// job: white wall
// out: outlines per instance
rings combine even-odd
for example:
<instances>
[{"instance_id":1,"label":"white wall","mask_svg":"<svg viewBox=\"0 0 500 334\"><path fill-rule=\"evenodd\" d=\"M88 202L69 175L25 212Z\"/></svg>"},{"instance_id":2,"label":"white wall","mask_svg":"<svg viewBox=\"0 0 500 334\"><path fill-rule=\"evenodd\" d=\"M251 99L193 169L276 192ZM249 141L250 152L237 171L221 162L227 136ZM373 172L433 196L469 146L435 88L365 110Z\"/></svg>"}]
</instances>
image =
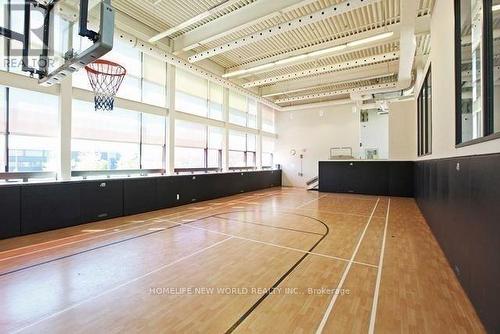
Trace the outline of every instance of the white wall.
<instances>
[{"instance_id":1,"label":"white wall","mask_svg":"<svg viewBox=\"0 0 500 334\"><path fill-rule=\"evenodd\" d=\"M432 154L421 159L432 159L456 156L493 153L500 152L500 139L490 141L461 148L455 148L455 94L454 65L454 23L453 0L438 0L435 5L431 21L431 49L430 60L432 68L432 90L433 97L432 101L433 125L433 141Z\"/></svg>"},{"instance_id":2,"label":"white wall","mask_svg":"<svg viewBox=\"0 0 500 334\"><path fill-rule=\"evenodd\" d=\"M305 187L307 181L318 175L318 160L329 160L330 147L352 147L356 158L359 154L359 112L353 113L352 105L344 105L318 109L303 110L290 112L278 112L277 124L278 136L276 152L276 163L282 164L283 174L283 182L285 186ZM299 176L300 168L300 154L304 154L303 165L304 176ZM290 149L294 149L298 152L296 156L291 156ZM322 110L324 116L319 116Z\"/></svg>"},{"instance_id":3,"label":"white wall","mask_svg":"<svg viewBox=\"0 0 500 334\"><path fill-rule=\"evenodd\" d=\"M377 109L371 109L365 111L368 112L368 121L360 123L360 141L362 146L360 148L360 158L366 159L366 149L378 149L378 159L389 159L389 142L388 135L389 131L388 114L379 114Z\"/></svg>"},{"instance_id":4,"label":"white wall","mask_svg":"<svg viewBox=\"0 0 500 334\"><path fill-rule=\"evenodd\" d=\"M415 160L417 155L417 137L416 104L415 100L408 100L410 101L394 102L389 105L389 157L390 159L399 160Z\"/></svg>"}]
</instances>

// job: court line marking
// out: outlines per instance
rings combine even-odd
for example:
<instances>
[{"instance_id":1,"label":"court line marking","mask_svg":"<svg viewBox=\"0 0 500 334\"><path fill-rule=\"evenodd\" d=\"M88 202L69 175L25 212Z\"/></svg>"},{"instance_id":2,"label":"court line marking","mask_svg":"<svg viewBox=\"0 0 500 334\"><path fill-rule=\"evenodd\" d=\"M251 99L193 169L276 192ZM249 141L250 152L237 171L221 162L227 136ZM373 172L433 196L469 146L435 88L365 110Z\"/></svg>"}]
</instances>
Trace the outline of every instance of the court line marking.
<instances>
[{"instance_id":1,"label":"court line marking","mask_svg":"<svg viewBox=\"0 0 500 334\"><path fill-rule=\"evenodd\" d=\"M151 228L147 233L119 240L109 243L97 246L74 253L50 259L42 262L38 262L27 266L0 273L0 277L8 275L26 270L31 269L47 264L65 259L75 256L91 252L97 250L112 246L129 241L148 236L170 229L181 226L182 225L178 224L156 230L151 231Z\"/></svg>"},{"instance_id":2,"label":"court line marking","mask_svg":"<svg viewBox=\"0 0 500 334\"><path fill-rule=\"evenodd\" d=\"M202 213L202 211L206 212L209 211L222 208L226 206L233 205L235 201L231 199L231 201L222 206L212 207L208 208L204 210L199 210L195 212L190 212L180 215L179 212L174 213L162 216L152 218L141 221L141 225L126 229L122 229L118 231L114 231L107 233L101 234L91 233L80 234L77 236L92 235L92 237L81 239L66 243L59 244L51 247L40 249L35 250L30 252L18 254L8 257L4 258L0 258L0 262L10 260L16 258L34 254L57 248L66 246L78 243L92 240L124 232L135 230L143 227L150 226L156 224L158 220L166 218L177 215L179 215L174 218L180 218L188 216ZM39 244L32 245L14 249L0 252L0 254L11 252L22 249L31 247L35 247L43 244L63 240L64 239L58 239ZM273 195L273 193L261 196L264 197L268 197ZM113 228L109 228L109 230L116 228L114 226ZM128 224L134 224L133 222Z\"/></svg>"},{"instance_id":3,"label":"court line marking","mask_svg":"<svg viewBox=\"0 0 500 334\"><path fill-rule=\"evenodd\" d=\"M276 244L269 242L248 238L228 233L218 231L196 226L189 225L189 223L183 223L166 220L167 222L179 224L182 227L187 227L193 229L205 231L211 233L223 235L233 237L231 238L247 241L266 245L307 254L318 256L345 262L350 262L350 260L343 258L329 255L300 249L281 245ZM376 268L378 266L358 261L352 261L353 263L370 267ZM195 222L201 222L204 220L196 220Z\"/></svg>"},{"instance_id":4,"label":"court line marking","mask_svg":"<svg viewBox=\"0 0 500 334\"><path fill-rule=\"evenodd\" d=\"M309 231L301 230L292 228L282 227L283 226L270 225L257 222L252 222L231 218L225 217L221 217L222 213L217 215L213 217L222 220L231 221L244 224L248 224L266 227L269 228L277 229L295 232L314 235L322 236L323 234L322 233Z\"/></svg>"},{"instance_id":5,"label":"court line marking","mask_svg":"<svg viewBox=\"0 0 500 334\"><path fill-rule=\"evenodd\" d=\"M296 207L296 209L299 209L308 205L316 201L318 201L322 198L326 197L328 195L324 194L322 195L304 203L303 204Z\"/></svg>"},{"instance_id":6,"label":"court line marking","mask_svg":"<svg viewBox=\"0 0 500 334\"><path fill-rule=\"evenodd\" d=\"M28 325L16 330L11 333L19 333L25 330L41 323L47 320L51 319L60 315L61 314L71 310L88 302L96 299L115 291L130 284L152 275L162 270L172 266L181 262L189 258L202 253L212 248L216 247L225 242L232 239L232 237L228 237L209 246L203 248L190 254L180 258L174 261L157 268L151 271L126 282L120 284L116 286L101 293L83 300L70 306L38 320Z\"/></svg>"},{"instance_id":7,"label":"court line marking","mask_svg":"<svg viewBox=\"0 0 500 334\"><path fill-rule=\"evenodd\" d=\"M337 286L336 291L340 291L341 290L354 261L355 258L358 252L364 237L369 226L373 216L380 201L380 196L376 202L371 214L359 239L356 247L351 257ZM339 295L337 292L333 296L329 304L319 325L315 333L317 334L321 334L325 326L330 315L337 300Z\"/></svg>"},{"instance_id":8,"label":"court line marking","mask_svg":"<svg viewBox=\"0 0 500 334\"><path fill-rule=\"evenodd\" d=\"M92 234L89 232L86 232L77 234L34 244L24 246L2 251L0 251L0 255L7 253L35 247L68 239L80 237ZM126 226L144 223L160 218L165 218L177 215L183 211L179 212L176 212L153 218L142 220L129 220L124 222L117 226L104 229L104 231L109 231ZM230 205L234 205L237 203L246 203L237 198L242 194L236 194L225 198L237 197L226 203L215 203L220 206L212 208L207 207L206 210L207 211ZM280 193L276 190L270 191L272 192L259 194L262 198L271 196ZM189 205L195 205L195 203L190 203L175 207L167 208L160 210L177 209L183 206L187 206L186 209L190 209ZM111 235L109 234L101 234L94 237L75 241L78 242L92 240L97 237ZM112 219L118 219L126 217L131 217L143 214L152 213L150 212L141 213L127 216L117 217L108 219L108 221ZM106 221L105 219L100 221L91 222L80 225L80 226L90 224L98 224ZM201 212L190 212L182 216L199 213ZM126 229L114 232L128 231L134 229L135 228ZM265 189L257 191L267 191ZM202 203L206 201L202 201L197 203ZM50 232L54 230L44 232ZM211 203L206 203L210 205Z\"/></svg>"},{"instance_id":9,"label":"court line marking","mask_svg":"<svg viewBox=\"0 0 500 334\"><path fill-rule=\"evenodd\" d=\"M382 243L381 253L379 257L379 262L377 272L377 276L372 306L370 321L369 329L368 333L373 334L375 331L375 326L377 311L378 301L379 297L379 293L381 282L383 264L385 251L387 231L388 227L390 207L391 201L389 197L387 209L386 218L383 236Z\"/></svg>"}]
</instances>

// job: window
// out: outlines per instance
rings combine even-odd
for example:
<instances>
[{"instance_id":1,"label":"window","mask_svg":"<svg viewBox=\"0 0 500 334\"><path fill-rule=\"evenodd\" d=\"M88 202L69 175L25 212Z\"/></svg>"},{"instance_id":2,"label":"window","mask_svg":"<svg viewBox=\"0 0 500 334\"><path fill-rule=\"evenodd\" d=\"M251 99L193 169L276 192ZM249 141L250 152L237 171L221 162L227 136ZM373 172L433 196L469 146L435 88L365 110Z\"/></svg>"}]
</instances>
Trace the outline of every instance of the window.
<instances>
[{"instance_id":1,"label":"window","mask_svg":"<svg viewBox=\"0 0 500 334\"><path fill-rule=\"evenodd\" d=\"M484 137L495 138L491 135L500 133L500 103L496 102L500 100L500 87L497 82L498 73L493 69L500 65L497 58L500 53L500 40L493 23L500 19L500 0L455 0L455 13L456 97L456 144L469 142L473 143Z\"/></svg>"},{"instance_id":2,"label":"window","mask_svg":"<svg viewBox=\"0 0 500 334\"><path fill-rule=\"evenodd\" d=\"M256 129L257 127L257 103L254 99L248 98L247 97L248 106L247 123L247 127L248 127Z\"/></svg>"},{"instance_id":3,"label":"window","mask_svg":"<svg viewBox=\"0 0 500 334\"><path fill-rule=\"evenodd\" d=\"M221 120L223 119L223 104L224 88L220 85L216 84L212 82L209 82L209 117L214 119Z\"/></svg>"},{"instance_id":4,"label":"window","mask_svg":"<svg viewBox=\"0 0 500 334\"><path fill-rule=\"evenodd\" d=\"M202 124L184 121L180 120L176 120L175 127L175 169L186 169L221 168L222 146L224 133L222 128L210 127Z\"/></svg>"},{"instance_id":5,"label":"window","mask_svg":"<svg viewBox=\"0 0 500 334\"><path fill-rule=\"evenodd\" d=\"M165 117L157 115L143 113L141 116L141 123L142 129L141 133L142 137L141 144L141 169L163 169L163 162L165 154L165 132L166 126L165 121Z\"/></svg>"},{"instance_id":6,"label":"window","mask_svg":"<svg viewBox=\"0 0 500 334\"><path fill-rule=\"evenodd\" d=\"M162 107L166 107L166 97L165 93L166 89L166 63L150 55L143 53L143 68L142 91L142 102Z\"/></svg>"},{"instance_id":7,"label":"window","mask_svg":"<svg viewBox=\"0 0 500 334\"><path fill-rule=\"evenodd\" d=\"M274 153L275 147L275 139L270 137L262 137L262 167L266 167L268 168L273 166Z\"/></svg>"},{"instance_id":8,"label":"window","mask_svg":"<svg viewBox=\"0 0 500 334\"><path fill-rule=\"evenodd\" d=\"M6 151L7 127L6 98L6 88L0 86L0 99L1 103L0 108L0 173L6 172Z\"/></svg>"},{"instance_id":9,"label":"window","mask_svg":"<svg viewBox=\"0 0 500 334\"><path fill-rule=\"evenodd\" d=\"M229 153L228 151L229 159L228 164L230 168L235 168L256 167L256 135L252 134L246 134L242 132L234 131L230 131L229 134Z\"/></svg>"},{"instance_id":10,"label":"window","mask_svg":"<svg viewBox=\"0 0 500 334\"><path fill-rule=\"evenodd\" d=\"M275 111L271 108L265 105L261 104L262 116L262 130L266 132L273 133L275 133Z\"/></svg>"},{"instance_id":11,"label":"window","mask_svg":"<svg viewBox=\"0 0 500 334\"><path fill-rule=\"evenodd\" d=\"M201 124L177 120L175 122L175 168L205 168L205 148L207 135L206 132L206 126Z\"/></svg>"},{"instance_id":12,"label":"window","mask_svg":"<svg viewBox=\"0 0 500 334\"><path fill-rule=\"evenodd\" d=\"M188 113L204 117L207 117L208 102L208 81L198 76L186 71L176 68L175 85L176 92L175 99L175 107L177 111Z\"/></svg>"},{"instance_id":13,"label":"window","mask_svg":"<svg viewBox=\"0 0 500 334\"><path fill-rule=\"evenodd\" d=\"M239 125L245 127L247 126L247 98L243 95L230 90L229 93L229 122L233 124Z\"/></svg>"},{"instance_id":14,"label":"window","mask_svg":"<svg viewBox=\"0 0 500 334\"><path fill-rule=\"evenodd\" d=\"M72 128L72 170L117 170L140 169L140 161L141 114L137 112L116 108L112 111L108 112L95 112L93 103L74 100L73 105Z\"/></svg>"},{"instance_id":15,"label":"window","mask_svg":"<svg viewBox=\"0 0 500 334\"><path fill-rule=\"evenodd\" d=\"M142 54L140 50L135 48L131 45L118 38L115 37L113 49L101 59L103 59L115 62L125 67L128 71L116 96L126 99L137 101L141 101L142 97L141 80L142 82ZM91 90L87 75L85 70L81 70L73 74L73 86L84 89ZM151 83L161 84L160 76L162 71L161 66L158 70L158 76L153 76L149 70L149 66L143 70L148 70L148 76L146 82L146 87L151 87ZM158 98L158 87L154 85L152 94ZM151 56L147 60L148 63L152 63ZM149 94L145 94L146 99L150 98Z\"/></svg>"},{"instance_id":16,"label":"window","mask_svg":"<svg viewBox=\"0 0 500 334\"><path fill-rule=\"evenodd\" d=\"M9 127L8 144L8 172L25 172L52 171L56 170L56 160L58 129L58 97L37 92L13 88L9 88L5 93L9 95L8 116Z\"/></svg>"},{"instance_id":17,"label":"window","mask_svg":"<svg viewBox=\"0 0 500 334\"><path fill-rule=\"evenodd\" d=\"M418 143L418 156L422 156L430 154L432 151L432 82L431 69L430 67L423 82L419 95L418 94L417 107Z\"/></svg>"}]
</instances>

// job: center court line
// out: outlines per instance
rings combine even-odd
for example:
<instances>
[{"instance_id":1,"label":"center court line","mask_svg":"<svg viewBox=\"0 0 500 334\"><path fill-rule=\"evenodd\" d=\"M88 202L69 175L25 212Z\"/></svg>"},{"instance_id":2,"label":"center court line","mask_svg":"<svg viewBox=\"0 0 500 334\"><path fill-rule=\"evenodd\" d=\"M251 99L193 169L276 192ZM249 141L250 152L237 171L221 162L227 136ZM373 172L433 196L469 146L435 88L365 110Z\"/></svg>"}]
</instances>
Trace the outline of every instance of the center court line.
<instances>
[{"instance_id":1,"label":"center court line","mask_svg":"<svg viewBox=\"0 0 500 334\"><path fill-rule=\"evenodd\" d=\"M358 252L364 237L381 198L378 198L366 225L360 237L356 247L351 257L337 286L336 291L340 291L341 290L349 272L356 256ZM330 315L337 300L339 295L338 293L333 295L333 296L315 333L320 334L322 333L325 326Z\"/></svg>"},{"instance_id":2,"label":"center court line","mask_svg":"<svg viewBox=\"0 0 500 334\"><path fill-rule=\"evenodd\" d=\"M124 232L126 232L138 229L156 224L158 220L170 217L179 214L179 212L166 215L152 218L142 221L140 225L129 228L102 234L91 234L94 236L87 238L81 239L70 242L55 245L55 246L35 250L30 252L24 253L19 254L4 258L0 258L0 262L38 253L53 249L62 247L78 243L92 240ZM180 218L200 213L222 208L226 206L234 205L237 200L232 200L227 203L223 205L215 207L211 207L206 209L179 215L173 218ZM14 249L6 251L0 252L2 254L11 252L28 247L35 247L42 244L49 243L48 241L44 243L28 246ZM269 197L275 194L272 193L261 196L264 197ZM89 234L87 233L83 234L78 235L83 236ZM115 229L115 227L108 229L109 230ZM59 240L57 238L54 242Z\"/></svg>"},{"instance_id":3,"label":"center court line","mask_svg":"<svg viewBox=\"0 0 500 334\"><path fill-rule=\"evenodd\" d=\"M381 249L381 253L379 259L376 283L371 313L369 329L368 333L373 334L375 330L375 326L377 311L378 302L379 296L379 292L381 281L383 263L385 251L386 239L388 226L390 207L391 200L389 199L388 205L387 209L386 218Z\"/></svg>"},{"instance_id":4,"label":"center court line","mask_svg":"<svg viewBox=\"0 0 500 334\"><path fill-rule=\"evenodd\" d=\"M205 231L211 233L218 234L231 237L237 239L266 245L279 248L312 255L333 259L345 262L350 262L351 260L343 258L315 252L303 250L301 249L290 247L280 245L269 242L243 237L232 234L227 233L213 230L201 227L189 225L189 224L167 220L164 221L178 224L182 227L187 227L193 229ZM352 261L353 263L371 267L376 268L378 266L358 261Z\"/></svg>"},{"instance_id":5,"label":"center court line","mask_svg":"<svg viewBox=\"0 0 500 334\"><path fill-rule=\"evenodd\" d=\"M16 330L11 333L19 333L27 329L37 325L47 320L51 319L60 315L61 314L71 310L90 301L94 300L117 290L130 284L140 280L185 260L189 258L204 252L221 244L227 241L232 239L232 237L228 237L220 241L178 259L140 276L116 286L101 293L74 304L71 306L54 313L41 319L26 326Z\"/></svg>"}]
</instances>

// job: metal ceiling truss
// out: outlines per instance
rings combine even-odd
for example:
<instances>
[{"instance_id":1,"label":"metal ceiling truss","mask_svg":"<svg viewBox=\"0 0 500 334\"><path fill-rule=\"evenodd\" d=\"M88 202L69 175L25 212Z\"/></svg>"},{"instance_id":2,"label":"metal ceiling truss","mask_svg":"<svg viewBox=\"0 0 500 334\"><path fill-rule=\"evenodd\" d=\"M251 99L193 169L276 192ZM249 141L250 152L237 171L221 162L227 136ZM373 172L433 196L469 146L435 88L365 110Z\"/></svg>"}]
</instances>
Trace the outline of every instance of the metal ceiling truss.
<instances>
[{"instance_id":1,"label":"metal ceiling truss","mask_svg":"<svg viewBox=\"0 0 500 334\"><path fill-rule=\"evenodd\" d=\"M340 63L328 65L291 73L249 82L242 85L245 88L267 85L277 82L297 79L303 77L336 71L339 71L347 69L376 63L394 60L399 58L399 50L394 52L392 52L366 57L347 61Z\"/></svg>"},{"instance_id":2,"label":"metal ceiling truss","mask_svg":"<svg viewBox=\"0 0 500 334\"><path fill-rule=\"evenodd\" d=\"M189 61L193 63L234 49L239 48L258 41L289 31L312 24L330 17L343 14L350 11L378 2L382 0L348 0L326 8L282 23L229 42L204 51L196 54L188 58Z\"/></svg>"},{"instance_id":3,"label":"metal ceiling truss","mask_svg":"<svg viewBox=\"0 0 500 334\"><path fill-rule=\"evenodd\" d=\"M286 103L322 98L335 96L370 91L375 89L390 88L395 88L397 84L397 80L393 82L377 84L359 87L339 90L331 91L329 92L317 93L300 96L285 98L275 100L275 103L279 104Z\"/></svg>"}]
</instances>

